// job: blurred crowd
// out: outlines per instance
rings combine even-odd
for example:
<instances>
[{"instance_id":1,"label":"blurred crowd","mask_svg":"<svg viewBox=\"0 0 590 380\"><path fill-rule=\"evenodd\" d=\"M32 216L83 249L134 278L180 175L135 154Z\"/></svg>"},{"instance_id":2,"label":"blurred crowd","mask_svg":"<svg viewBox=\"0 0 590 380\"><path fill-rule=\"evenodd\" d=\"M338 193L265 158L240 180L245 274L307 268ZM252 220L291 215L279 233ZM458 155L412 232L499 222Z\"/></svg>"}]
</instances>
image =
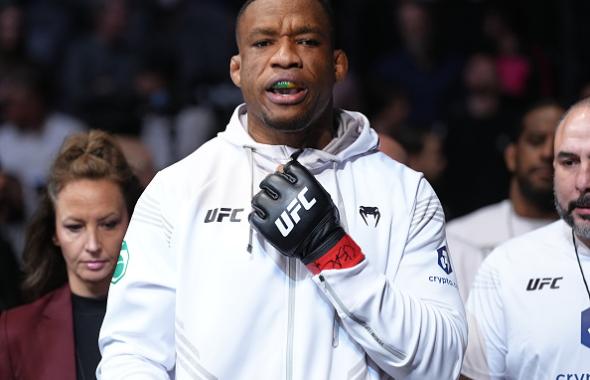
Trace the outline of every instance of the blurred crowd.
<instances>
[{"instance_id":1,"label":"blurred crowd","mask_svg":"<svg viewBox=\"0 0 590 380\"><path fill-rule=\"evenodd\" d=\"M182 158L224 128L228 115L242 101L240 91L229 81L229 58L236 52L233 25L241 0L0 0L0 241L19 255L23 246L23 226L35 208L51 163L66 135L93 128L113 132L144 187L156 172ZM467 1L448 4L442 1L364 0L335 0L338 44L350 55L351 69L348 79L335 87L336 106L367 113L374 127L392 148L395 157L425 174L440 197L448 220L507 197L509 177L503 160L504 149L514 139L522 109L537 101L551 97L565 106L590 93L590 71L584 68L590 58L580 47L587 28L580 18L590 6L581 1L546 1L542 7L536 2Z\"/></svg>"}]
</instances>

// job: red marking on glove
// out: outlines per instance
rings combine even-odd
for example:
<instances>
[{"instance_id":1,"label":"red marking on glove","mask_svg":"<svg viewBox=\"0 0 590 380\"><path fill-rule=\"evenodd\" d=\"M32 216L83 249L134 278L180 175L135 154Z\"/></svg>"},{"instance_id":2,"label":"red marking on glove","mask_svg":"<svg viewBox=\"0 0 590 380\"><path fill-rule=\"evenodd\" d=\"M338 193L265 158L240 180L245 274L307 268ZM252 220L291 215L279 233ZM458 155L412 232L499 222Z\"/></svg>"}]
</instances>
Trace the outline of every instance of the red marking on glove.
<instances>
[{"instance_id":1,"label":"red marking on glove","mask_svg":"<svg viewBox=\"0 0 590 380\"><path fill-rule=\"evenodd\" d=\"M344 269L353 267L362 261L365 257L360 248L349 235L346 235L325 254L313 262L307 265L307 268L315 275L326 269Z\"/></svg>"}]
</instances>

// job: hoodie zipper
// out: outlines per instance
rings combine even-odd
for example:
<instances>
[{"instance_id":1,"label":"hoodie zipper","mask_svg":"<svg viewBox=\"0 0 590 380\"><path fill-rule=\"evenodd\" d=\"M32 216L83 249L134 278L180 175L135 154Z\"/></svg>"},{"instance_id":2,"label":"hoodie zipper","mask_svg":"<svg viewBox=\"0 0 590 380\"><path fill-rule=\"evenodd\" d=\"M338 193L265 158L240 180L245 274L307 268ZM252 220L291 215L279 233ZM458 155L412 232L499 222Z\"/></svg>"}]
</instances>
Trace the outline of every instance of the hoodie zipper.
<instances>
[{"instance_id":1,"label":"hoodie zipper","mask_svg":"<svg viewBox=\"0 0 590 380\"><path fill-rule=\"evenodd\" d=\"M288 258L287 265L289 282L288 289L288 317L287 336L286 359L286 379L291 380L293 376L293 349L294 329L295 295L295 280L297 261L295 258Z\"/></svg>"},{"instance_id":2,"label":"hoodie zipper","mask_svg":"<svg viewBox=\"0 0 590 380\"><path fill-rule=\"evenodd\" d=\"M332 346L333 348L337 348L339 344L339 325L340 325L337 314L338 313L334 312L333 324L332 341Z\"/></svg>"},{"instance_id":3,"label":"hoodie zipper","mask_svg":"<svg viewBox=\"0 0 590 380\"><path fill-rule=\"evenodd\" d=\"M390 345L385 343L368 324L349 311L336 294L333 289L326 280L324 276L320 274L319 277L320 282L322 283L328 294L332 299L338 306L346 316L364 328L369 335L374 339L377 344L394 356L401 360L405 360L407 355L402 351L395 348Z\"/></svg>"}]
</instances>

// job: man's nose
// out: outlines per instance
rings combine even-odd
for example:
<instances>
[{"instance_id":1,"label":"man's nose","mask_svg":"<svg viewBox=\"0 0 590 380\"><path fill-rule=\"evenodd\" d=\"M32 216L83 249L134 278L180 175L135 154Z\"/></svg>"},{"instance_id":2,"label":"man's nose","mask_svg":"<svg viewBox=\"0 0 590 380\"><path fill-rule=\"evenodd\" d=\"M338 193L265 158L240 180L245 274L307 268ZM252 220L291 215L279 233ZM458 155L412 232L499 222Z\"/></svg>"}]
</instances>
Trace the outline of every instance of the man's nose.
<instances>
[{"instance_id":1,"label":"man's nose","mask_svg":"<svg viewBox=\"0 0 590 380\"><path fill-rule=\"evenodd\" d=\"M585 193L590 192L590 160L586 160L580 164L580 168L576 176L576 189L581 193Z\"/></svg>"},{"instance_id":2,"label":"man's nose","mask_svg":"<svg viewBox=\"0 0 590 380\"><path fill-rule=\"evenodd\" d=\"M303 63L297 49L298 45L286 37L284 37L277 42L277 48L272 57L271 62L272 67L286 68L284 69L295 68L302 68Z\"/></svg>"}]
</instances>

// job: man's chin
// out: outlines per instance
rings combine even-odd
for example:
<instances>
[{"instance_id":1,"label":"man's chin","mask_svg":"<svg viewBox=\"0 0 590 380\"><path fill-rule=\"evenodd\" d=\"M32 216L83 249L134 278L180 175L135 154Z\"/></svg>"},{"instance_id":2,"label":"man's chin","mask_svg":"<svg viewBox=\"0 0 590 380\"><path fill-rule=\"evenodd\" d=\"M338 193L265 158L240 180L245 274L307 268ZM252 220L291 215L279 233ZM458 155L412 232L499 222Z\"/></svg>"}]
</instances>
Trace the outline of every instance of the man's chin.
<instances>
[{"instance_id":1,"label":"man's chin","mask_svg":"<svg viewBox=\"0 0 590 380\"><path fill-rule=\"evenodd\" d=\"M264 121L265 125L270 128L281 132L290 133L294 133L306 130L310 124L308 119L298 115L288 117L281 117L275 116L273 117L267 116Z\"/></svg>"},{"instance_id":2,"label":"man's chin","mask_svg":"<svg viewBox=\"0 0 590 380\"><path fill-rule=\"evenodd\" d=\"M575 213L575 210L568 212L556 202L557 209L558 213L563 220L571 227L576 235L580 238L586 240L590 240L590 215L580 215Z\"/></svg>"},{"instance_id":3,"label":"man's chin","mask_svg":"<svg viewBox=\"0 0 590 380\"><path fill-rule=\"evenodd\" d=\"M553 177L539 176L528 176L530 177L520 178L519 181L519 185L522 187L529 188L531 191L541 193L553 193Z\"/></svg>"},{"instance_id":4,"label":"man's chin","mask_svg":"<svg viewBox=\"0 0 590 380\"><path fill-rule=\"evenodd\" d=\"M590 240L590 221L586 220L574 219L574 223L573 228L575 234L580 238L586 241Z\"/></svg>"}]
</instances>

